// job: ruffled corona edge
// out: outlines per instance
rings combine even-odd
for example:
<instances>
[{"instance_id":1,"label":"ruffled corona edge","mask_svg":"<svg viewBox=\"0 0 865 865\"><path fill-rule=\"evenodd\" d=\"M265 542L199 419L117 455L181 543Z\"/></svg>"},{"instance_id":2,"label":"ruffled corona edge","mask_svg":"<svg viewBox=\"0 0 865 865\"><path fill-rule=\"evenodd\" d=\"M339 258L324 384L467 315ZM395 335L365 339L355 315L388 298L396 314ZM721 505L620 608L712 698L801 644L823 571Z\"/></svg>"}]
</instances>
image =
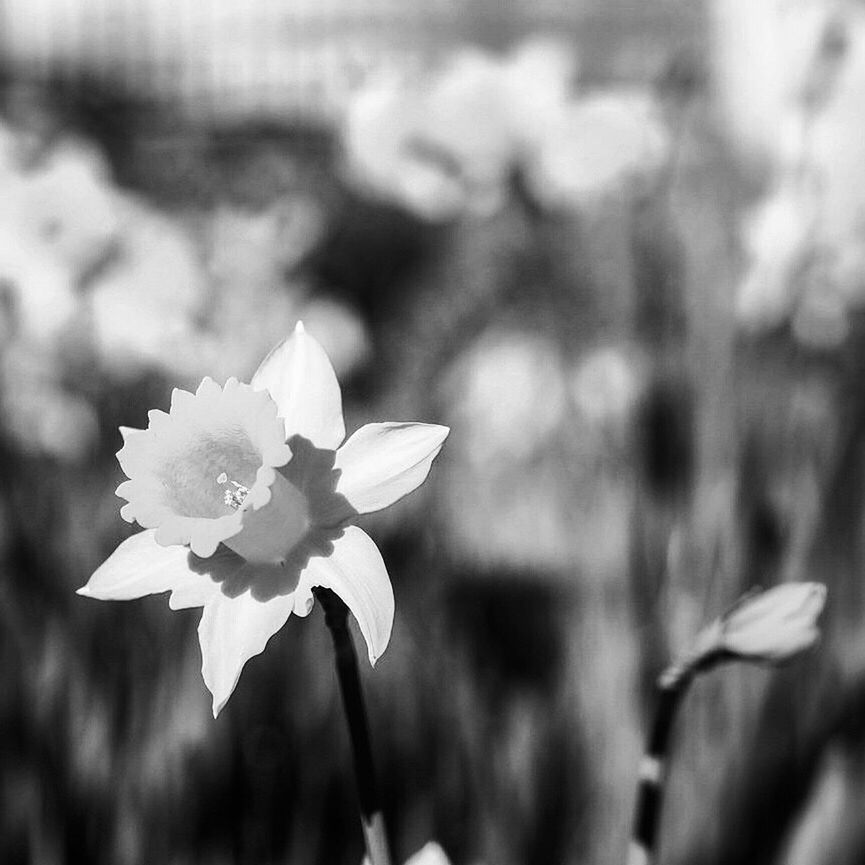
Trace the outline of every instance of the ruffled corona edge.
<instances>
[{"instance_id":1,"label":"ruffled corona edge","mask_svg":"<svg viewBox=\"0 0 865 865\"><path fill-rule=\"evenodd\" d=\"M121 428L125 444L116 456L128 479L117 488L117 495L128 501L121 509L122 518L156 530L155 537L161 545L188 544L193 553L204 558L212 555L220 543L238 534L243 529L244 515L261 508L270 502L277 469L290 461L292 452L284 440L284 424L277 416L277 406L266 391L257 391L231 377L222 388L211 378L205 378L194 393L178 389L173 390L169 412L151 410L147 430Z\"/></svg>"}]
</instances>

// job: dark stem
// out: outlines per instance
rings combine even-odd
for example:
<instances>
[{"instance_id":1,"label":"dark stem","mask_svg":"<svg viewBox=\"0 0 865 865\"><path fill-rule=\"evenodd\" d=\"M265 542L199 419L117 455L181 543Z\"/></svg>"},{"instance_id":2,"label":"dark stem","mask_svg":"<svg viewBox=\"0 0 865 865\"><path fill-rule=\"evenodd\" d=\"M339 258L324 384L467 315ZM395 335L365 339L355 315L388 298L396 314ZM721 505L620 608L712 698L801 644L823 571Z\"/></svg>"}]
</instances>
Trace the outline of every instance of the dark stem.
<instances>
[{"instance_id":1,"label":"dark stem","mask_svg":"<svg viewBox=\"0 0 865 865\"><path fill-rule=\"evenodd\" d=\"M657 700L654 717L647 737L646 748L641 762L638 791L633 822L632 840L629 856L629 865L649 865L654 859L664 789L665 771L672 731L678 709L696 670L693 666L676 666L671 667L660 676L656 685Z\"/></svg>"},{"instance_id":2,"label":"dark stem","mask_svg":"<svg viewBox=\"0 0 865 865\"><path fill-rule=\"evenodd\" d=\"M367 716L358 669L357 657L348 626L348 609L342 600L330 589L316 588L313 593L324 609L325 622L331 633L334 647L336 666L343 706L351 741L355 774L361 815L368 852L372 865L387 861L387 849L375 851L369 847L385 845L384 836L380 813L381 807L373 760ZM371 846L370 833L372 826L382 827L375 833L379 835Z\"/></svg>"}]
</instances>

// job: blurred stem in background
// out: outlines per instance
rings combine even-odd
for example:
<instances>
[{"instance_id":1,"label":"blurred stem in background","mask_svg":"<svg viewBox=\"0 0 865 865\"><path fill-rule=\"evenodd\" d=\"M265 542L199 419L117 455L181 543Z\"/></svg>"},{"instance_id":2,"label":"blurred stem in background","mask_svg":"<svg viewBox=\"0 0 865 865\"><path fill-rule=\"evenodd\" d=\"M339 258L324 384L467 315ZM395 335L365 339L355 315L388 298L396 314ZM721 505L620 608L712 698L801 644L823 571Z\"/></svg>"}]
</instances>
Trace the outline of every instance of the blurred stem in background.
<instances>
[{"instance_id":1,"label":"blurred stem in background","mask_svg":"<svg viewBox=\"0 0 865 865\"><path fill-rule=\"evenodd\" d=\"M657 701L654 718L650 728L646 748L639 767L639 783L627 865L649 865L653 862L662 802L665 765L668 753L672 729L678 709L696 671L696 666L686 662L674 664L667 668L658 679L656 685Z\"/></svg>"},{"instance_id":2,"label":"blurred stem in background","mask_svg":"<svg viewBox=\"0 0 865 865\"><path fill-rule=\"evenodd\" d=\"M341 599L329 589L317 588L314 593L324 610L325 622L331 633L334 646L336 665L343 705L351 741L363 832L369 865L390 865L390 858L372 754L367 716L360 682L356 652L348 627L348 609Z\"/></svg>"}]
</instances>

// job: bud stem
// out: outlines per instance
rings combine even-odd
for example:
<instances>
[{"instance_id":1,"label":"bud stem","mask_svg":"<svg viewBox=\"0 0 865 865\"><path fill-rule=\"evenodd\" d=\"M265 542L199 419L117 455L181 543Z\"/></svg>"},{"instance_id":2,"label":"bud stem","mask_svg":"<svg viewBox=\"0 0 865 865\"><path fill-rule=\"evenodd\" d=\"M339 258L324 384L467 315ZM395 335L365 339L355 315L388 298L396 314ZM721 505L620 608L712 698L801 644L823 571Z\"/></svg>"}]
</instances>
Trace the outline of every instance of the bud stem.
<instances>
[{"instance_id":1,"label":"bud stem","mask_svg":"<svg viewBox=\"0 0 865 865\"><path fill-rule=\"evenodd\" d=\"M654 861L658 826L660 821L666 760L668 756L671 733L678 709L697 669L697 665L691 661L674 664L667 668L657 680L655 688L657 701L654 715L647 739L645 751L640 764L639 778L631 840L628 856L628 865L651 865Z\"/></svg>"},{"instance_id":2,"label":"bud stem","mask_svg":"<svg viewBox=\"0 0 865 865\"><path fill-rule=\"evenodd\" d=\"M313 593L324 609L325 621L333 640L336 667L344 711L351 741L355 774L366 850L370 865L390 865L390 858L375 772L366 711L361 686L355 649L348 627L348 609L342 600L329 589L315 588Z\"/></svg>"}]
</instances>

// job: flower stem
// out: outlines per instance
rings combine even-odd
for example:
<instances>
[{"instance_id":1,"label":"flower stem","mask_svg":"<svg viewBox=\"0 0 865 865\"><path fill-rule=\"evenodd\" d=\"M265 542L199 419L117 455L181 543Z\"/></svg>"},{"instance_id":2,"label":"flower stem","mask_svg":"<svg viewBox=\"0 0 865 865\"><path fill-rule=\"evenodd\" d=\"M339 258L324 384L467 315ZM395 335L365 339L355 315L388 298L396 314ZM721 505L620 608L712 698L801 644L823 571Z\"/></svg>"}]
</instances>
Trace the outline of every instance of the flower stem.
<instances>
[{"instance_id":1,"label":"flower stem","mask_svg":"<svg viewBox=\"0 0 865 865\"><path fill-rule=\"evenodd\" d=\"M658 679L656 685L657 700L654 717L648 734L645 751L640 763L638 789L627 865L653 865L656 851L657 832L660 819L665 771L672 729L678 708L697 670L696 664L686 662L670 666Z\"/></svg>"},{"instance_id":2,"label":"flower stem","mask_svg":"<svg viewBox=\"0 0 865 865\"><path fill-rule=\"evenodd\" d=\"M348 627L348 609L342 600L329 589L317 588L313 592L325 611L325 622L331 633L334 646L336 666L343 706L352 745L353 758L365 845L370 865L391 865L374 766L366 711L360 682L356 652Z\"/></svg>"}]
</instances>

